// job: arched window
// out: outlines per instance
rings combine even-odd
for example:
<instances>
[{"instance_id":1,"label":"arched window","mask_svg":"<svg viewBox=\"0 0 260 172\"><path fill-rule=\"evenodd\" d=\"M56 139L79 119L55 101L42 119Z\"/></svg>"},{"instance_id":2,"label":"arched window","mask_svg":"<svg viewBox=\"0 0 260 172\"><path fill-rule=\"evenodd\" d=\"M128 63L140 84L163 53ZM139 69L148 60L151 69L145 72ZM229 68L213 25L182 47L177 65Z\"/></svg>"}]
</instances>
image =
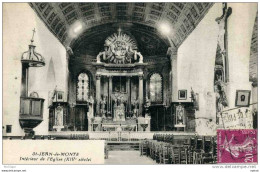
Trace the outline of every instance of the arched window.
<instances>
[{"instance_id":1,"label":"arched window","mask_svg":"<svg viewBox=\"0 0 260 172\"><path fill-rule=\"evenodd\" d=\"M156 73L155 73L151 75L150 80L150 86L149 84L150 92L150 101L154 103L162 103L163 98L162 95L162 78L160 74Z\"/></svg>"},{"instance_id":2,"label":"arched window","mask_svg":"<svg viewBox=\"0 0 260 172\"><path fill-rule=\"evenodd\" d=\"M78 77L77 88L77 101L86 101L88 100L89 90L89 78L87 74L85 73L81 73L81 75L80 73Z\"/></svg>"}]
</instances>

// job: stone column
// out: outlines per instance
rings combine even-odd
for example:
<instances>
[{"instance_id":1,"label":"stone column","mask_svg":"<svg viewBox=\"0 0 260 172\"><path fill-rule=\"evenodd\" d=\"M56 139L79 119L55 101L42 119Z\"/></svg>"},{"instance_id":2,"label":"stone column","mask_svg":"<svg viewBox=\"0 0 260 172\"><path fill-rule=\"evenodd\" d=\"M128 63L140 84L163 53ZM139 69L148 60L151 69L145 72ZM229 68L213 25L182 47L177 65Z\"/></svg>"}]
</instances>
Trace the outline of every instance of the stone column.
<instances>
[{"instance_id":1,"label":"stone column","mask_svg":"<svg viewBox=\"0 0 260 172\"><path fill-rule=\"evenodd\" d=\"M172 77L171 90L172 94L171 101L173 102L177 102L178 100L178 81L177 64L177 49L175 48L170 47L168 50L167 55L170 56L171 64Z\"/></svg>"},{"instance_id":2,"label":"stone column","mask_svg":"<svg viewBox=\"0 0 260 172\"><path fill-rule=\"evenodd\" d=\"M99 118L101 116L100 111L100 91L101 79L101 75L97 74L96 77L96 113Z\"/></svg>"},{"instance_id":3,"label":"stone column","mask_svg":"<svg viewBox=\"0 0 260 172\"><path fill-rule=\"evenodd\" d=\"M22 77L21 82L22 80L21 89L21 97L25 97L29 96L28 93L28 88L29 72L29 65L25 63L23 63L22 66Z\"/></svg>"},{"instance_id":4,"label":"stone column","mask_svg":"<svg viewBox=\"0 0 260 172\"><path fill-rule=\"evenodd\" d=\"M70 85L71 83L70 82L71 78L70 73L71 72L70 69L71 71L70 66L70 58L73 57L73 50L72 52L71 48L67 48L66 53L67 51L66 56L66 76L65 80L66 84L65 87L65 91L67 98L67 102L69 99L69 90L71 86Z\"/></svg>"},{"instance_id":5,"label":"stone column","mask_svg":"<svg viewBox=\"0 0 260 172\"><path fill-rule=\"evenodd\" d=\"M131 110L131 100L130 85L130 77L127 77L126 90L128 95L127 108L127 112L128 114Z\"/></svg>"},{"instance_id":6,"label":"stone column","mask_svg":"<svg viewBox=\"0 0 260 172\"><path fill-rule=\"evenodd\" d=\"M143 75L139 75L139 117L143 116L142 115L142 111L143 99Z\"/></svg>"},{"instance_id":7,"label":"stone column","mask_svg":"<svg viewBox=\"0 0 260 172\"><path fill-rule=\"evenodd\" d=\"M108 98L109 96L109 103L108 101L109 105L109 111L111 114L112 117L112 97L111 99L112 91L112 78L114 77L110 76L109 77L109 93Z\"/></svg>"}]
</instances>

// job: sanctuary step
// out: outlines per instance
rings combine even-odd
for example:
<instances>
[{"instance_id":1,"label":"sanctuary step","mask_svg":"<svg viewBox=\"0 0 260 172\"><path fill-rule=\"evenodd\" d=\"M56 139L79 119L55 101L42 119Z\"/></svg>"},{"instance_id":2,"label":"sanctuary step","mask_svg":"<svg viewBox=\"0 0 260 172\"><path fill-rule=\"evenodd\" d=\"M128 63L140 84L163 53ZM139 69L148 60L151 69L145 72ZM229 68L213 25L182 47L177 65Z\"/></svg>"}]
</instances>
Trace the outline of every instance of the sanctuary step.
<instances>
[{"instance_id":1,"label":"sanctuary step","mask_svg":"<svg viewBox=\"0 0 260 172\"><path fill-rule=\"evenodd\" d=\"M120 151L118 150L123 151L135 150L139 150L139 148L140 142L138 141L107 141L106 144L108 151L116 151L114 150Z\"/></svg>"}]
</instances>

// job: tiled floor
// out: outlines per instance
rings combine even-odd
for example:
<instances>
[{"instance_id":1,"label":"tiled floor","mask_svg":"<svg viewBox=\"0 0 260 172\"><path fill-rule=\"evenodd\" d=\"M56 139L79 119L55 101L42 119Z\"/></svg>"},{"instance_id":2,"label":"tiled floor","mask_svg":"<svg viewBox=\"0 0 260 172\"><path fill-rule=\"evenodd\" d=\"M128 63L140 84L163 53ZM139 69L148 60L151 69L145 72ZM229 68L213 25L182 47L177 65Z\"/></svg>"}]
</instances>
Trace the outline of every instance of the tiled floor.
<instances>
[{"instance_id":1,"label":"tiled floor","mask_svg":"<svg viewBox=\"0 0 260 172\"><path fill-rule=\"evenodd\" d=\"M145 165L149 165L156 164L156 162L149 158L145 156L140 156L140 152L138 151L109 151L109 155L108 159L105 159L105 164L115 164L135 165L141 165L141 164Z\"/></svg>"}]
</instances>

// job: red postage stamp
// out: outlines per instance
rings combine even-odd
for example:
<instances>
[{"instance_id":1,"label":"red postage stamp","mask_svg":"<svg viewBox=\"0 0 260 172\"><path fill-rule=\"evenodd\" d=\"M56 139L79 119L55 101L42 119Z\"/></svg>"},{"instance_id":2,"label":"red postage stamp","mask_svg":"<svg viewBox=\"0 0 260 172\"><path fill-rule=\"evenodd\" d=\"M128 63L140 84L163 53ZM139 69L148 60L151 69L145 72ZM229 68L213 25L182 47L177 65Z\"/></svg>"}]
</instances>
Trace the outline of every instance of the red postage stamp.
<instances>
[{"instance_id":1,"label":"red postage stamp","mask_svg":"<svg viewBox=\"0 0 260 172\"><path fill-rule=\"evenodd\" d=\"M217 130L217 137L218 159L218 163L257 163L257 130L251 129L244 129L240 130Z\"/></svg>"}]
</instances>

